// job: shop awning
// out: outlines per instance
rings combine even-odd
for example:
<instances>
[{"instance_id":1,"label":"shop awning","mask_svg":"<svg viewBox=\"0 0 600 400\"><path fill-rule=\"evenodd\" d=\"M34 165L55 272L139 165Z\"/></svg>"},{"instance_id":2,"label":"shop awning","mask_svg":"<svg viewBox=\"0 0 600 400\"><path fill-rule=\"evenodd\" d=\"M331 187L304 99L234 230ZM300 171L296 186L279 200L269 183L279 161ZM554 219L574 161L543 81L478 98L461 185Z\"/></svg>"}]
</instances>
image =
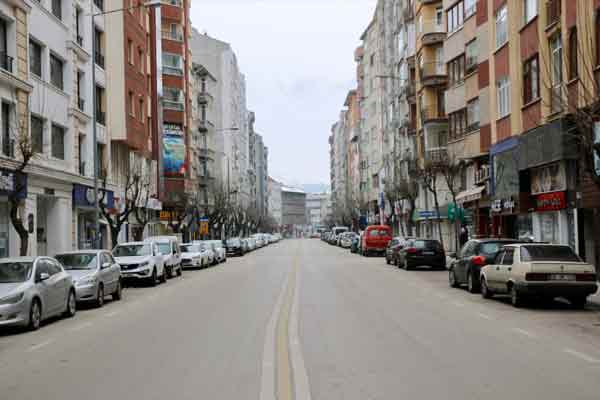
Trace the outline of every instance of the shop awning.
<instances>
[{"instance_id":1,"label":"shop awning","mask_svg":"<svg viewBox=\"0 0 600 400\"><path fill-rule=\"evenodd\" d=\"M459 193L456 198L457 203L463 203L477 200L481 198L482 197L482 193L485 188L484 186L480 186L473 188Z\"/></svg>"}]
</instances>

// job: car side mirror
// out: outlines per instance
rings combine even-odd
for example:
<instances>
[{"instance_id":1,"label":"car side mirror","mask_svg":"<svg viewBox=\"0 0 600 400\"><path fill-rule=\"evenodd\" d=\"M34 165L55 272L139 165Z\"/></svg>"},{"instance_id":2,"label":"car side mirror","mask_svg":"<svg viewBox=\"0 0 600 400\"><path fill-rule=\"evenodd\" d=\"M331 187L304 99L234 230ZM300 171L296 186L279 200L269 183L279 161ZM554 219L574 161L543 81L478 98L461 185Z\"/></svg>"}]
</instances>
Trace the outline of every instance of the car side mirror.
<instances>
[{"instance_id":1,"label":"car side mirror","mask_svg":"<svg viewBox=\"0 0 600 400\"><path fill-rule=\"evenodd\" d=\"M101 265L101 269L105 269L110 268L112 264L110 262L106 262Z\"/></svg>"},{"instance_id":2,"label":"car side mirror","mask_svg":"<svg viewBox=\"0 0 600 400\"><path fill-rule=\"evenodd\" d=\"M47 273L44 272L39 275L39 281L41 282L49 279L50 277L51 276Z\"/></svg>"}]
</instances>

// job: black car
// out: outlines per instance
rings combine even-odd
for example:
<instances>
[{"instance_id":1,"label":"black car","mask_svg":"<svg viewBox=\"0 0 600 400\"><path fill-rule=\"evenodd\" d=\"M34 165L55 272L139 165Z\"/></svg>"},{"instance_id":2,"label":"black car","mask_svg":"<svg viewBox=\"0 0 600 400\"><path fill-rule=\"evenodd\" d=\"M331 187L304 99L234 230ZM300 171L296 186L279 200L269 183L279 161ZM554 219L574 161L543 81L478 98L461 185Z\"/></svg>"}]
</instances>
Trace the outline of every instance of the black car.
<instances>
[{"instance_id":1,"label":"black car","mask_svg":"<svg viewBox=\"0 0 600 400\"><path fill-rule=\"evenodd\" d=\"M402 238L398 237L394 237L388 244L385 251L385 259L387 264L397 264L397 256L399 251L403 246L405 242Z\"/></svg>"},{"instance_id":2,"label":"black car","mask_svg":"<svg viewBox=\"0 0 600 400\"><path fill-rule=\"evenodd\" d=\"M520 243L520 241L512 239L487 238L485 239L476 239L470 240L464 245L459 253L451 264L449 270L449 286L457 288L466 283L469 292L476 293L480 291L480 269L486 265L492 263L497 253L506 244Z\"/></svg>"},{"instance_id":3,"label":"black car","mask_svg":"<svg viewBox=\"0 0 600 400\"><path fill-rule=\"evenodd\" d=\"M419 266L429 266L435 269L440 269L442 270L446 268L446 255L440 241L431 239L409 239L398 252L396 264L400 267L409 270Z\"/></svg>"},{"instance_id":4,"label":"black car","mask_svg":"<svg viewBox=\"0 0 600 400\"><path fill-rule=\"evenodd\" d=\"M237 255L242 256L245 254L245 250L244 245L241 239L239 238L231 238L226 240L224 244L225 244L227 255L230 256Z\"/></svg>"}]
</instances>

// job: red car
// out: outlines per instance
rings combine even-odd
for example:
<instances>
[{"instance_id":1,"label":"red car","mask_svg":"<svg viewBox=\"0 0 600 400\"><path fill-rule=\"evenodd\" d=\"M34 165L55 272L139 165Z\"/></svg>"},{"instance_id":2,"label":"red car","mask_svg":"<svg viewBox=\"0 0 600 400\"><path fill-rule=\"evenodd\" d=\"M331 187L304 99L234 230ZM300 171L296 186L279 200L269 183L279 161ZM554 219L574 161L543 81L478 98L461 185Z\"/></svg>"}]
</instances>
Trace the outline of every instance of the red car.
<instances>
[{"instance_id":1,"label":"red car","mask_svg":"<svg viewBox=\"0 0 600 400\"><path fill-rule=\"evenodd\" d=\"M362 253L364 256L368 256L372 254L384 254L388 244L392 239L392 230L389 226L383 225L371 225L366 228L362 236L362 241L361 245L362 249Z\"/></svg>"}]
</instances>

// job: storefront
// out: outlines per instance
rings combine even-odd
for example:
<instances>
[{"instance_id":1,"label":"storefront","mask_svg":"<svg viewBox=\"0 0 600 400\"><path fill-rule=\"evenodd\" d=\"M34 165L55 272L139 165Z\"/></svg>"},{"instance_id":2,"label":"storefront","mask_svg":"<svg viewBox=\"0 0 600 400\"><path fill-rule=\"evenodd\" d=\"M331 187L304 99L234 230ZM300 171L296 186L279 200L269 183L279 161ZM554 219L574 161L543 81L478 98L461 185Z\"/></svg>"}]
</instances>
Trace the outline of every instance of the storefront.
<instances>
[{"instance_id":1,"label":"storefront","mask_svg":"<svg viewBox=\"0 0 600 400\"><path fill-rule=\"evenodd\" d=\"M494 145L490 149L491 170L490 175L490 226L489 231L491 237L514 238L518 238L520 233L519 225L519 217L521 205L520 196L519 163L519 141L517 137L512 137Z\"/></svg>"},{"instance_id":2,"label":"storefront","mask_svg":"<svg viewBox=\"0 0 600 400\"><path fill-rule=\"evenodd\" d=\"M96 236L95 212L94 211L95 204L94 199L94 188L89 186L73 184L73 211L75 223L75 230L76 244L78 249L89 249L94 247L94 240ZM113 191L99 189L99 200L103 202L107 209L114 209L115 204ZM100 216L100 224L101 248L109 248L111 244L108 232L107 222Z\"/></svg>"},{"instance_id":3,"label":"storefront","mask_svg":"<svg viewBox=\"0 0 600 400\"><path fill-rule=\"evenodd\" d=\"M17 234L12 227L9 215L10 209L9 196L13 194L15 190L19 190L18 198L24 200L27 196L27 176L23 174L18 175L13 171L4 169L0 169L0 258L16 254L14 250L11 253L11 248L18 246Z\"/></svg>"}]
</instances>

